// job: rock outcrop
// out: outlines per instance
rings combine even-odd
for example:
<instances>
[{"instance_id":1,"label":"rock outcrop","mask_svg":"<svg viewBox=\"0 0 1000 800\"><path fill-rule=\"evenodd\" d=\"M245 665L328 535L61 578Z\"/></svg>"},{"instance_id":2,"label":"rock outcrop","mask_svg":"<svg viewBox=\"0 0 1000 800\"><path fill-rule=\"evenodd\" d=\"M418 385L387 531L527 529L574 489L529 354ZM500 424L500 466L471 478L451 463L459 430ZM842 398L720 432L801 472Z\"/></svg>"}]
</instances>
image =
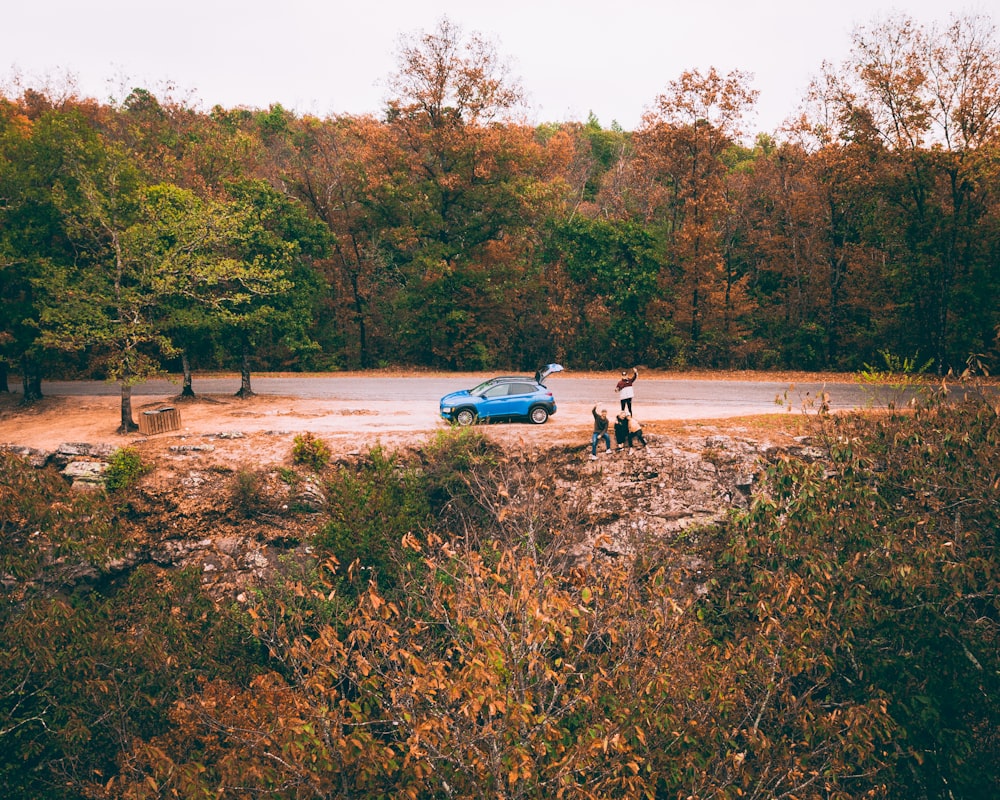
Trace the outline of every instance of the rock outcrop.
<instances>
[{"instance_id":1,"label":"rock outcrop","mask_svg":"<svg viewBox=\"0 0 1000 800\"><path fill-rule=\"evenodd\" d=\"M221 442L243 436L231 433L212 437L212 443L171 446L156 455L155 468L129 496L127 514L134 536L129 549L105 564L50 563L34 583L43 585L87 583L127 572L148 562L169 569L193 566L201 572L204 584L216 597L237 599L256 583L267 580L284 560L309 557L310 542L328 502L322 480L311 474L289 480L290 469L279 464L258 464L237 468L219 459ZM602 453L596 461L588 460L589 449L558 447L532 457L545 461L555 476L554 497L575 510L570 521L571 558L628 557L649 541L669 542L695 526L712 525L734 509L747 507L766 463L790 449L721 434L681 440L647 433L648 447ZM17 452L37 467L53 466L77 486L98 486L112 448L75 444L61 445L54 453ZM823 451L803 441L792 454L810 459L823 457Z\"/></svg>"},{"instance_id":2,"label":"rock outcrop","mask_svg":"<svg viewBox=\"0 0 1000 800\"><path fill-rule=\"evenodd\" d=\"M634 553L638 546L653 539L667 540L692 526L712 524L734 509L747 507L760 472L778 449L769 444L716 435L697 440L674 441L663 437L646 435L649 446L600 452L597 461L578 460L575 468L562 475L562 491L573 493L586 484L588 495L584 502L586 524L576 553L581 556L590 548L612 556L625 556Z\"/></svg>"}]
</instances>

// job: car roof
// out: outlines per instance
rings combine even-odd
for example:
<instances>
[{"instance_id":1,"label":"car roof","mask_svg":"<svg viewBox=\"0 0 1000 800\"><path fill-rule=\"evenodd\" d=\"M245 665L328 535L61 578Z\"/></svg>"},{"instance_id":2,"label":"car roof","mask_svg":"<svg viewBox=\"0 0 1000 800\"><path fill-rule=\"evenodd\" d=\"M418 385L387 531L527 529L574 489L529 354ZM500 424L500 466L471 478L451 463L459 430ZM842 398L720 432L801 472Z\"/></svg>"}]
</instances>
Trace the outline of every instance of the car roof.
<instances>
[{"instance_id":1,"label":"car roof","mask_svg":"<svg viewBox=\"0 0 1000 800\"><path fill-rule=\"evenodd\" d=\"M508 382L521 382L538 383L532 377L524 376L497 376L483 381L480 385Z\"/></svg>"}]
</instances>

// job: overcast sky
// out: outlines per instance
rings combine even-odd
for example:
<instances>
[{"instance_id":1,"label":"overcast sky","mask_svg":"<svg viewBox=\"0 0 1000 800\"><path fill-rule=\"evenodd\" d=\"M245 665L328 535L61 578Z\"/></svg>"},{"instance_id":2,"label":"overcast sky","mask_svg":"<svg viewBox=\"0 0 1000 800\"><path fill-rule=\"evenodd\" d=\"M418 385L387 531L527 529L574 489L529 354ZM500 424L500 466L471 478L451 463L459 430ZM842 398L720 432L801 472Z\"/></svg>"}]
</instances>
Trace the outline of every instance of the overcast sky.
<instances>
[{"instance_id":1,"label":"overcast sky","mask_svg":"<svg viewBox=\"0 0 1000 800\"><path fill-rule=\"evenodd\" d=\"M10 87L17 73L27 86L43 88L70 74L81 93L105 101L122 99L133 86L143 86L161 97L166 84L174 85L174 96L206 110L214 105L266 108L275 102L302 114L378 113L384 105L386 77L394 71L399 35L433 31L444 15L465 32L480 32L493 40L526 90L532 122L584 121L592 110L605 128L615 121L628 130L638 127L642 114L685 69L751 72L760 95L751 130L772 132L797 106L809 81L827 60L836 64L849 56L851 31L893 12L906 13L924 25L947 23L949 11L989 13L993 5L974 0L948 7L937 0L764 0L736 2L729 0L493 0L267 0L2 0L3 42L0 46L0 86Z\"/></svg>"}]
</instances>

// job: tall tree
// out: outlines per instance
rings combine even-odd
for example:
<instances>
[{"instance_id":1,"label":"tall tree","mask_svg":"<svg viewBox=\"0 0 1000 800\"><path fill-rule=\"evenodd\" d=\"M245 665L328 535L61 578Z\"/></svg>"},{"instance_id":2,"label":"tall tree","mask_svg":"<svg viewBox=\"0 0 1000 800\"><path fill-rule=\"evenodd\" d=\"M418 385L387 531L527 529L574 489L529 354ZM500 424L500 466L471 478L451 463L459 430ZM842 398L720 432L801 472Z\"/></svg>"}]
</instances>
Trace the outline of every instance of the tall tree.
<instances>
[{"instance_id":1,"label":"tall tree","mask_svg":"<svg viewBox=\"0 0 1000 800\"><path fill-rule=\"evenodd\" d=\"M50 347L80 351L91 347L107 377L119 383L121 390L121 434L138 429L132 417L131 396L133 386L158 371L157 353L170 353L173 347L154 327L149 313L159 300L157 266L146 254L138 231L144 211L142 178L124 151L94 140L88 150L71 153L73 184L59 183L53 190L57 205L63 213L69 238L77 244L80 256L74 264L52 263L37 288L45 290L48 299L41 315L42 339Z\"/></svg>"},{"instance_id":2,"label":"tall tree","mask_svg":"<svg viewBox=\"0 0 1000 800\"><path fill-rule=\"evenodd\" d=\"M70 154L87 149L94 137L91 123L76 104L68 101L56 109L42 96L29 91L18 101L1 101L0 106L0 286L4 300L0 307L0 352L5 361L20 368L24 403L42 398L41 381L47 360L50 356L39 336L38 322L43 301L36 286L50 262L68 263L74 256L73 246L66 235L61 214L53 200L53 185L72 183Z\"/></svg>"},{"instance_id":3,"label":"tall tree","mask_svg":"<svg viewBox=\"0 0 1000 800\"><path fill-rule=\"evenodd\" d=\"M995 223L997 171L994 153L1000 144L1000 53L992 23L980 16L953 16L946 28L922 27L906 16L896 16L855 31L851 60L828 78L830 100L838 105L842 136L883 149L878 161L881 189L890 211L883 234L895 267L890 276L901 305L895 339L913 355L917 350L933 357L940 371L963 365L970 352L981 352L990 345L997 319L994 297L998 288L991 238L981 234Z\"/></svg>"},{"instance_id":4,"label":"tall tree","mask_svg":"<svg viewBox=\"0 0 1000 800\"><path fill-rule=\"evenodd\" d=\"M678 276L664 270L663 281L676 284L677 305L674 311L678 325L688 333L690 355L698 361L713 363L724 357L727 340L733 337L738 316L744 312L745 280L726 270L725 230L728 207L725 191L728 166L725 157L740 136L744 116L752 107L758 93L748 87L748 76L737 71L723 77L713 69L704 75L697 71L684 72L657 100L654 108L645 115L642 128L635 133L636 165L646 180L646 212L666 226L669 259Z\"/></svg>"},{"instance_id":5,"label":"tall tree","mask_svg":"<svg viewBox=\"0 0 1000 800\"><path fill-rule=\"evenodd\" d=\"M500 122L511 119L519 107L522 92L491 44L477 33L467 37L445 18L435 32L403 40L399 56L400 67L389 83L395 95L389 102L388 119L406 170L394 172L373 199L390 233L393 256L406 283L398 308L399 334L408 357L425 363L478 368L489 366L510 351L510 334L516 329L517 297L527 256L534 244L533 227L539 209L551 198L540 176L543 149L529 126ZM477 349L465 346L471 334L480 343Z\"/></svg>"},{"instance_id":6,"label":"tall tree","mask_svg":"<svg viewBox=\"0 0 1000 800\"><path fill-rule=\"evenodd\" d=\"M658 243L650 231L634 221L595 219L576 217L558 226L550 241L551 258L563 265L574 288L572 295L575 314L579 319L573 343L567 345L566 355L574 362L598 367L607 365L607 359L616 364L654 363L670 346L665 328L650 320L662 300L657 283L660 257Z\"/></svg>"},{"instance_id":7,"label":"tall tree","mask_svg":"<svg viewBox=\"0 0 1000 800\"><path fill-rule=\"evenodd\" d=\"M341 117L323 120L307 117L297 123L294 133L297 145L291 164L282 177L295 195L330 229L332 249L331 268L326 277L331 289L331 323L339 329L341 338L354 337L354 343L345 340L342 347L347 366L373 367L379 352L389 353L392 348L376 341L385 335L384 298L392 292L395 281L388 263L380 217L373 207L372 198L400 161L398 151L390 141L389 128L368 117Z\"/></svg>"},{"instance_id":8,"label":"tall tree","mask_svg":"<svg viewBox=\"0 0 1000 800\"><path fill-rule=\"evenodd\" d=\"M312 260L325 255L329 244L328 233L322 224L307 216L298 203L280 194L263 181L244 181L229 187L236 218L227 253L244 268L235 274L224 276L222 284L240 295L241 303L220 306L220 332L224 339L237 350L241 374L241 386L236 396L246 398L253 395L251 384L251 359L255 350L266 345L275 345L300 354L318 347L310 334L319 282Z\"/></svg>"},{"instance_id":9,"label":"tall tree","mask_svg":"<svg viewBox=\"0 0 1000 800\"><path fill-rule=\"evenodd\" d=\"M233 204L204 203L190 192L168 185L144 186L135 165L119 147L94 139L70 155L72 180L57 184L53 190L56 206L61 210L69 239L76 245L78 257L71 263L51 259L34 287L45 297L40 315L41 341L48 347L87 353L101 372L121 387L121 420L118 432L123 434L137 429L131 406L132 387L161 372L162 359L178 352L170 335L178 332L178 308L209 308L216 319L238 317L259 293L284 291L288 285L273 267L233 250L232 240L255 235L245 210Z\"/></svg>"},{"instance_id":10,"label":"tall tree","mask_svg":"<svg viewBox=\"0 0 1000 800\"><path fill-rule=\"evenodd\" d=\"M30 282L24 279L23 258L15 236L16 225L12 224L23 191L17 187L15 151L24 138L24 129L28 122L13 103L0 98L0 293L5 298L0 313L0 392L9 392L7 378L10 362L17 359L19 332L23 337L23 322L32 312L30 298Z\"/></svg>"},{"instance_id":11,"label":"tall tree","mask_svg":"<svg viewBox=\"0 0 1000 800\"><path fill-rule=\"evenodd\" d=\"M872 243L880 206L874 187L877 178L871 149L830 139L815 109L811 120L801 119L784 131L789 140L778 144L768 138L759 140L750 171L742 178L747 230L743 243L750 279L749 289L755 301L754 325L757 366L805 369L856 369L876 358L878 347L884 347L883 333L895 309L887 292L882 267L882 250Z\"/></svg>"},{"instance_id":12,"label":"tall tree","mask_svg":"<svg viewBox=\"0 0 1000 800\"><path fill-rule=\"evenodd\" d=\"M247 231L247 212L239 203L222 199L203 200L190 191L166 183L146 190L146 210L132 234L145 248L149 258L160 260L156 284L159 290L156 306L150 308L150 317L181 357L183 370L182 397L194 398L190 360L191 350L219 338L219 332L228 320L254 302L257 295L283 291L288 287L281 276L243 256L235 245Z\"/></svg>"}]
</instances>

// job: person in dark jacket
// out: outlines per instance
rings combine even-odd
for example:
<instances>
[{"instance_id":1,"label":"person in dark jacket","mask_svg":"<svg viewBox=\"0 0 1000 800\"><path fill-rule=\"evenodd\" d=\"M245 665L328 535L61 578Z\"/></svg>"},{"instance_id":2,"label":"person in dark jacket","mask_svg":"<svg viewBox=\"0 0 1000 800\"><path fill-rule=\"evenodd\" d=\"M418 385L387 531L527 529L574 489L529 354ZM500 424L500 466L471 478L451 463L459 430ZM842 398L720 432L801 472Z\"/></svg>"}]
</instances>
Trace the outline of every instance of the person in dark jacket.
<instances>
[{"instance_id":1,"label":"person in dark jacket","mask_svg":"<svg viewBox=\"0 0 1000 800\"><path fill-rule=\"evenodd\" d=\"M629 445L628 415L625 411L621 411L617 416L614 426L614 431L617 449L621 450L627 445Z\"/></svg>"},{"instance_id":2,"label":"person in dark jacket","mask_svg":"<svg viewBox=\"0 0 1000 800\"><path fill-rule=\"evenodd\" d=\"M610 437L608 432L609 424L606 410L602 408L599 412L596 404L591 411L594 418L594 429L592 437L592 445L591 460L596 460L598 443L602 438L606 445L606 452L610 452L611 448Z\"/></svg>"}]
</instances>

